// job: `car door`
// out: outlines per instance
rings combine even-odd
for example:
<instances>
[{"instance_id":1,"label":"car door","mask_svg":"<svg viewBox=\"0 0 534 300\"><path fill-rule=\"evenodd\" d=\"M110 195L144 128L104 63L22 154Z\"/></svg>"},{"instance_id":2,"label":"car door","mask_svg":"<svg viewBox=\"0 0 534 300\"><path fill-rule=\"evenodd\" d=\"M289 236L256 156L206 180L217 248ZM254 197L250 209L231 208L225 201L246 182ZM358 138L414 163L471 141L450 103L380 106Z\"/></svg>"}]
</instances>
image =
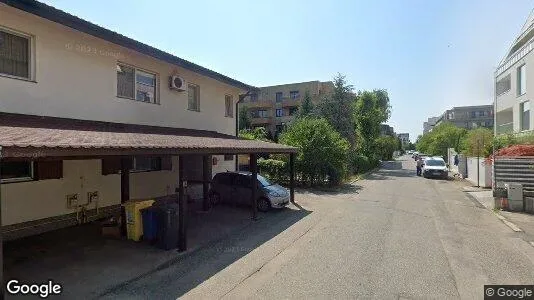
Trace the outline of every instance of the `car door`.
<instances>
[{"instance_id":1,"label":"car door","mask_svg":"<svg viewBox=\"0 0 534 300\"><path fill-rule=\"evenodd\" d=\"M222 202L232 203L235 196L234 181L234 177L235 177L233 173L225 173L220 175L220 177L218 181L219 187L219 191L221 198Z\"/></svg>"},{"instance_id":2,"label":"car door","mask_svg":"<svg viewBox=\"0 0 534 300\"><path fill-rule=\"evenodd\" d=\"M251 184L251 180L250 176L242 175L244 174L240 174L236 176L237 180L237 200L239 204L248 205L252 203L251 195L252 197Z\"/></svg>"}]
</instances>

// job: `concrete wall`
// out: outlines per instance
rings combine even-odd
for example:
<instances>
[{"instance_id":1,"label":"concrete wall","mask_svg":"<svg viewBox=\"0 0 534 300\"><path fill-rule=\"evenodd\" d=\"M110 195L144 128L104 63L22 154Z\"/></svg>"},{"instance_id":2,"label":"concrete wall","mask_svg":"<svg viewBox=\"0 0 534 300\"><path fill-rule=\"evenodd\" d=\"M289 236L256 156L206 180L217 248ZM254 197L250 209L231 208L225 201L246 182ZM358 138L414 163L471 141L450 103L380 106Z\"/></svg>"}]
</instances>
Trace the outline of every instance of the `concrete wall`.
<instances>
[{"instance_id":1,"label":"concrete wall","mask_svg":"<svg viewBox=\"0 0 534 300\"><path fill-rule=\"evenodd\" d=\"M0 76L0 111L4 112L137 124L212 130L228 134L235 134L235 118L225 116L225 94L232 95L234 102L238 100L239 89L215 80L88 35L71 29L62 25L25 13L0 3L0 28L9 29L32 36L34 46L32 50L35 69L33 79L29 81ZM125 63L157 74L159 89L159 104L146 103L117 97L117 62ZM168 89L168 77L175 74L182 76L186 81L200 85L200 112L188 110L188 101L187 92L179 92Z\"/></svg>"},{"instance_id":2,"label":"concrete wall","mask_svg":"<svg viewBox=\"0 0 534 300\"><path fill-rule=\"evenodd\" d=\"M479 158L478 162L479 166L479 173L477 171L477 157L467 157L467 177L466 179L475 185L477 185L477 178L478 180L478 184L482 187L492 187L492 169L491 165L486 165L484 162L484 158Z\"/></svg>"}]
</instances>

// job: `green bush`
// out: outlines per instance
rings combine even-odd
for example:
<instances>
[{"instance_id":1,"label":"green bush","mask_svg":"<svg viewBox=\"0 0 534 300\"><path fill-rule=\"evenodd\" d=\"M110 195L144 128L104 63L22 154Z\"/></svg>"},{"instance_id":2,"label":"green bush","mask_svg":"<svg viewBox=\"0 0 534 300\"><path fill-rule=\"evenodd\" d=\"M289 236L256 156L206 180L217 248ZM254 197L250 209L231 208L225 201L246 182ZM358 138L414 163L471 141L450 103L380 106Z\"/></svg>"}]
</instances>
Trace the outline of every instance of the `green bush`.
<instances>
[{"instance_id":1,"label":"green bush","mask_svg":"<svg viewBox=\"0 0 534 300\"><path fill-rule=\"evenodd\" d=\"M273 159L264 159L260 158L257 162L260 174L277 183L287 182L289 179L289 171L288 164L284 161Z\"/></svg>"},{"instance_id":2,"label":"green bush","mask_svg":"<svg viewBox=\"0 0 534 300\"><path fill-rule=\"evenodd\" d=\"M485 128L478 128L469 131L465 137L462 142L462 153L474 157L479 155L483 157L488 157L492 153L493 149L493 131L489 129Z\"/></svg>"},{"instance_id":3,"label":"green bush","mask_svg":"<svg viewBox=\"0 0 534 300\"><path fill-rule=\"evenodd\" d=\"M353 174L359 174L367 172L375 168L379 165L379 161L376 159L367 157L367 156L359 154L354 151L350 156L350 168Z\"/></svg>"},{"instance_id":4,"label":"green bush","mask_svg":"<svg viewBox=\"0 0 534 300\"><path fill-rule=\"evenodd\" d=\"M347 156L349 147L349 143L323 118L318 118L304 117L293 122L286 131L284 131L280 137L280 143L296 147L299 149L295 160L295 168L297 175L297 180L303 183L307 183L311 185L327 183L331 185L335 185L340 184L347 173Z\"/></svg>"},{"instance_id":5,"label":"green bush","mask_svg":"<svg viewBox=\"0 0 534 300\"><path fill-rule=\"evenodd\" d=\"M397 138L390 136L381 136L375 140L376 153L381 157L379 158L385 161L388 161L393 159L393 153L398 147L398 143Z\"/></svg>"}]
</instances>

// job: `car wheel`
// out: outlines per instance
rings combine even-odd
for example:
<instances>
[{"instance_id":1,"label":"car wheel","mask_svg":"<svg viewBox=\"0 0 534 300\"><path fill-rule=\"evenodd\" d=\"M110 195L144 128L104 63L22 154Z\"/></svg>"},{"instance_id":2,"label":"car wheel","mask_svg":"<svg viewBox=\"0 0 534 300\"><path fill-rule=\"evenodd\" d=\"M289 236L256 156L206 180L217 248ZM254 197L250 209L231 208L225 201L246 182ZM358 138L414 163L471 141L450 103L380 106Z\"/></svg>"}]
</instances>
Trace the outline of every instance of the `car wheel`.
<instances>
[{"instance_id":1,"label":"car wheel","mask_svg":"<svg viewBox=\"0 0 534 300\"><path fill-rule=\"evenodd\" d=\"M220 193L215 192L211 192L209 195L210 204L213 206L217 205L221 202L221 198L219 194Z\"/></svg>"},{"instance_id":2,"label":"car wheel","mask_svg":"<svg viewBox=\"0 0 534 300\"><path fill-rule=\"evenodd\" d=\"M258 201L257 206L258 210L262 212L266 212L270 210L271 206L271 205L268 199L264 198L260 198Z\"/></svg>"}]
</instances>

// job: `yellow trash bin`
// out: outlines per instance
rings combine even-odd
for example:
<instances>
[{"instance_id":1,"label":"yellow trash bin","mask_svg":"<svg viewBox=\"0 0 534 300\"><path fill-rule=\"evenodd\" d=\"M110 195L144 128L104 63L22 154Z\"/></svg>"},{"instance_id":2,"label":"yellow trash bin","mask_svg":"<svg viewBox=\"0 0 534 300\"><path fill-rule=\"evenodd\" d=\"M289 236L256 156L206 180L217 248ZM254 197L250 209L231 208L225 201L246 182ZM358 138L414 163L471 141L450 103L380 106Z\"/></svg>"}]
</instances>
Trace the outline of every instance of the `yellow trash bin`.
<instances>
[{"instance_id":1,"label":"yellow trash bin","mask_svg":"<svg viewBox=\"0 0 534 300\"><path fill-rule=\"evenodd\" d=\"M129 200L122 205L125 207L126 218L127 232L127 238L136 241L140 241L143 234L142 216L140 210L151 206L155 201L152 199L148 200Z\"/></svg>"}]
</instances>

